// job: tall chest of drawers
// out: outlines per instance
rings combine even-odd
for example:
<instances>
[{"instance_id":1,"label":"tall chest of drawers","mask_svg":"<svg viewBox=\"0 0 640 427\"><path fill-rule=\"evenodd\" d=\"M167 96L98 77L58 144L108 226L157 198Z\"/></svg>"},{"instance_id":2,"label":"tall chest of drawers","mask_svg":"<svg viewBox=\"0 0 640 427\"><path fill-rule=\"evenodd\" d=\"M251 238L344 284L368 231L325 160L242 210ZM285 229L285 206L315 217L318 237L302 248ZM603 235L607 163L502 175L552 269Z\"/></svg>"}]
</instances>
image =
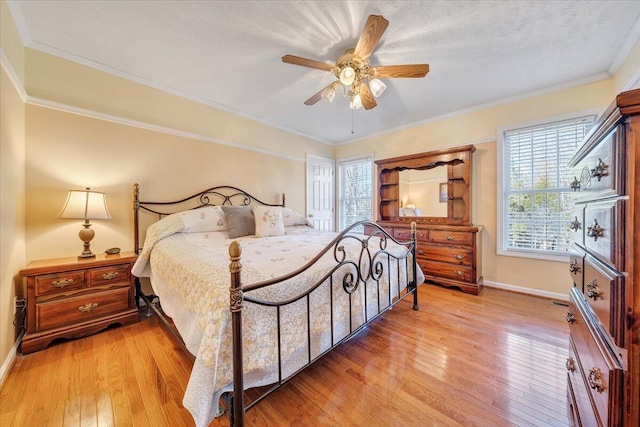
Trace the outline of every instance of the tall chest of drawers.
<instances>
[{"instance_id":1,"label":"tall chest of drawers","mask_svg":"<svg viewBox=\"0 0 640 427\"><path fill-rule=\"evenodd\" d=\"M130 271L138 256L131 251L115 255L100 254L88 259L66 258L33 261L19 273L25 279L27 291L27 323L26 332L21 345L21 352L25 354L45 348L56 338L77 338L97 332L114 323L127 325L138 321L139 317L134 297L135 289L135 278Z\"/></svg>"},{"instance_id":2,"label":"tall chest of drawers","mask_svg":"<svg viewBox=\"0 0 640 427\"><path fill-rule=\"evenodd\" d=\"M574 285L571 289L567 319L570 325L569 353L566 364L569 411L576 426L639 426L640 419L640 267L640 194L640 89L619 94L612 105L598 121L570 162L574 177L571 187L574 192L574 205L571 226L573 241L569 272Z\"/></svg>"}]
</instances>

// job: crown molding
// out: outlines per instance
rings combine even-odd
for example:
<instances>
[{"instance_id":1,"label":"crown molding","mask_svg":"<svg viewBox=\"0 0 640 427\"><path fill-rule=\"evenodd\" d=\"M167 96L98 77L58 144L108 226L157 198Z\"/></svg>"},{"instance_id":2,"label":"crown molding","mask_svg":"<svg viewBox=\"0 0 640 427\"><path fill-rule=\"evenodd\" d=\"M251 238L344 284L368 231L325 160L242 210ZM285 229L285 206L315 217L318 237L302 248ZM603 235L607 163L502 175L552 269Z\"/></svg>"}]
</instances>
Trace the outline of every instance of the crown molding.
<instances>
[{"instance_id":1,"label":"crown molding","mask_svg":"<svg viewBox=\"0 0 640 427\"><path fill-rule=\"evenodd\" d=\"M640 17L633 26L631 31L628 35L625 41L610 65L608 69L608 73L612 76L617 72L619 68L624 62L633 47L640 38Z\"/></svg>"},{"instance_id":2,"label":"crown molding","mask_svg":"<svg viewBox=\"0 0 640 427\"><path fill-rule=\"evenodd\" d=\"M7 74L9 78L19 95L22 101L25 102L28 96L25 90L23 85L8 58L1 47L0 49L0 64Z\"/></svg>"}]
</instances>

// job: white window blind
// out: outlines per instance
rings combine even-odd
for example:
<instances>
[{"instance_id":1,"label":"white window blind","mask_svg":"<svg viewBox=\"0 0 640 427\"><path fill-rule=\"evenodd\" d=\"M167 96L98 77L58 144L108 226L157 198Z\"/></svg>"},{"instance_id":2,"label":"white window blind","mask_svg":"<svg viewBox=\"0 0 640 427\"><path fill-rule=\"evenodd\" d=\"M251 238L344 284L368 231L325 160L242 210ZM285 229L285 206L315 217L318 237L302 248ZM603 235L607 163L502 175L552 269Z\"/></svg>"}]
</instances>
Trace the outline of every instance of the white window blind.
<instances>
[{"instance_id":1,"label":"white window blind","mask_svg":"<svg viewBox=\"0 0 640 427\"><path fill-rule=\"evenodd\" d=\"M520 251L552 254L566 253L570 247L570 236L569 232L571 197L570 184L573 178L567 164L584 137L595 122L595 116L587 116L578 118L505 131L503 137L503 186L502 251Z\"/></svg>"},{"instance_id":2,"label":"white window blind","mask_svg":"<svg viewBox=\"0 0 640 427\"><path fill-rule=\"evenodd\" d=\"M339 176L339 208L338 221L339 231L343 230L350 225L361 220L371 220L372 216L372 191L373 187L372 180L372 159L369 157L338 162Z\"/></svg>"}]
</instances>

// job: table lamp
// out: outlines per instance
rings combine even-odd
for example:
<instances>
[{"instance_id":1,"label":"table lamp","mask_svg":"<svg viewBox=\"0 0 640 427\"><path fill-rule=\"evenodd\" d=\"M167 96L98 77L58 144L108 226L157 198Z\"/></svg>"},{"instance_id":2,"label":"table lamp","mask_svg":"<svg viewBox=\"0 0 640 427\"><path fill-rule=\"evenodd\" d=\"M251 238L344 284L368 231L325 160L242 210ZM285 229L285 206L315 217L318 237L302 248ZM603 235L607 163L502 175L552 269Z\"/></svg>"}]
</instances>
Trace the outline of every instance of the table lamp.
<instances>
[{"instance_id":1,"label":"table lamp","mask_svg":"<svg viewBox=\"0 0 640 427\"><path fill-rule=\"evenodd\" d=\"M92 258L96 255L90 251L90 242L93 238L95 234L94 230L90 228L91 224L88 220L95 219L111 219L106 202L106 196L103 192L91 191L89 187L84 190L70 190L65 204L58 218L69 219L82 219L85 221L83 225L84 228L80 230L79 237L82 241L84 245L84 249L78 259Z\"/></svg>"}]
</instances>

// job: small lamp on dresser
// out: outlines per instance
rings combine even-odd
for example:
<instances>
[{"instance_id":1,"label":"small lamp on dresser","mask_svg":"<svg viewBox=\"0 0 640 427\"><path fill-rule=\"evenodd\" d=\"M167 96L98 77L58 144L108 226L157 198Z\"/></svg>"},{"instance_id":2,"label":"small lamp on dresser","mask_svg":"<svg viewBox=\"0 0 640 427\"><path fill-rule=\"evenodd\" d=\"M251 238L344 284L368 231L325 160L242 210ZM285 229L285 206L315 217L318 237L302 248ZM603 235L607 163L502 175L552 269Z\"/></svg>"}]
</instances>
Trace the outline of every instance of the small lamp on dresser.
<instances>
[{"instance_id":1,"label":"small lamp on dresser","mask_svg":"<svg viewBox=\"0 0 640 427\"><path fill-rule=\"evenodd\" d=\"M90 251L90 242L93 238L95 233L91 226L90 219L111 219L107 206L105 193L94 191L87 187L85 190L70 190L65 204L58 218L67 219L82 219L85 221L83 225L84 228L80 230L79 236L83 243L84 251L77 257L80 259L95 257L95 254Z\"/></svg>"}]
</instances>

